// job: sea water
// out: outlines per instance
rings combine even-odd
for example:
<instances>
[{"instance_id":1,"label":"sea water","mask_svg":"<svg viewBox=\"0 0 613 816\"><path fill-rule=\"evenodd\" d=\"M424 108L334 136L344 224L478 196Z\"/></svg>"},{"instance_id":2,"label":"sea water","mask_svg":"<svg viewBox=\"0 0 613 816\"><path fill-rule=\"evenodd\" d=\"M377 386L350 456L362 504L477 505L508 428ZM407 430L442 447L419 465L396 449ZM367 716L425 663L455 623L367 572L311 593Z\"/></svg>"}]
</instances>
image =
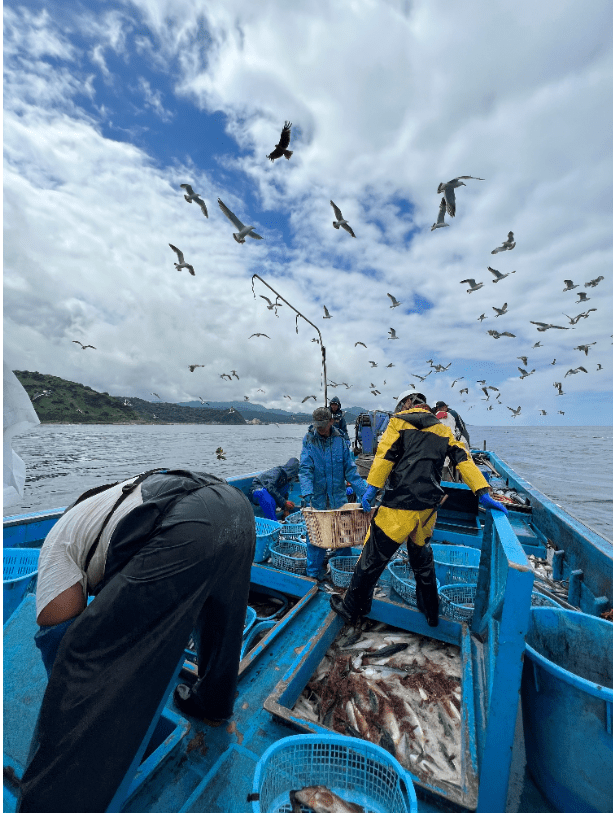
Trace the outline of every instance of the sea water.
<instances>
[{"instance_id":1,"label":"sea water","mask_svg":"<svg viewBox=\"0 0 613 816\"><path fill-rule=\"evenodd\" d=\"M27 474L23 500L3 510L11 515L67 506L82 492L91 487L128 478L150 468L163 466L191 468L224 477L242 475L283 464L292 456L299 457L305 425L270 425L261 426L197 425L42 425L12 440L14 449L24 460ZM469 426L472 447L482 448L485 440L488 449L507 462L515 471L571 514L608 539L613 541L613 427L481 427ZM225 459L217 459L216 450L223 448Z\"/></svg>"}]
</instances>

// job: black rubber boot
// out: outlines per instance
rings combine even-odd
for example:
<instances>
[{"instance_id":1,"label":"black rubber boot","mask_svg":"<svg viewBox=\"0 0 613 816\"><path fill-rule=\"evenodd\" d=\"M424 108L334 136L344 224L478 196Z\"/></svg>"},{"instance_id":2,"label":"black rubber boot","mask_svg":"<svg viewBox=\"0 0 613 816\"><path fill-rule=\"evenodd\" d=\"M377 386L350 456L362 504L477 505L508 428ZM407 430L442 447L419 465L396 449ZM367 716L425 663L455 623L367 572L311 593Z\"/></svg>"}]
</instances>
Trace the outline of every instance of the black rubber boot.
<instances>
[{"instance_id":1,"label":"black rubber boot","mask_svg":"<svg viewBox=\"0 0 613 816\"><path fill-rule=\"evenodd\" d=\"M432 549L428 543L421 547L415 544L409 538L407 545L410 565L415 577L416 585L417 607L425 616L430 627L437 627L439 620L439 602Z\"/></svg>"},{"instance_id":2,"label":"black rubber boot","mask_svg":"<svg viewBox=\"0 0 613 816\"><path fill-rule=\"evenodd\" d=\"M203 709L196 695L192 693L191 688L185 684L179 684L175 689L173 695L173 699L176 706L182 713L190 717L198 719L211 726L216 727L222 724L225 720L211 720L204 716Z\"/></svg>"},{"instance_id":3,"label":"black rubber boot","mask_svg":"<svg viewBox=\"0 0 613 816\"><path fill-rule=\"evenodd\" d=\"M343 619L345 623L355 625L357 622L357 618L353 618L345 606L341 594L335 593L330 596L330 605L333 611Z\"/></svg>"}]
</instances>

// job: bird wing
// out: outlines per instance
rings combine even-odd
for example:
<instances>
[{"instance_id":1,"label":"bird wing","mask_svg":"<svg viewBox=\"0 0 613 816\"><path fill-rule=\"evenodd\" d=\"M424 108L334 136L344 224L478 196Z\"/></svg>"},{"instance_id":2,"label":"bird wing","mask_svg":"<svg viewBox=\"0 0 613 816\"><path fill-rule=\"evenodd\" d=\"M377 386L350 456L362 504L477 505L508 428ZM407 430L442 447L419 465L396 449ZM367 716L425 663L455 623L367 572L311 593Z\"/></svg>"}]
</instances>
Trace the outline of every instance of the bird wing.
<instances>
[{"instance_id":1,"label":"bird wing","mask_svg":"<svg viewBox=\"0 0 613 816\"><path fill-rule=\"evenodd\" d=\"M455 192L453 188L449 186L445 186L442 191L439 187L439 192L442 192L444 189L446 205L447 212L450 217L454 217L456 209L455 196Z\"/></svg>"},{"instance_id":2,"label":"bird wing","mask_svg":"<svg viewBox=\"0 0 613 816\"><path fill-rule=\"evenodd\" d=\"M441 202L439 206L439 210L437 218L437 224L444 224L444 217L447 207L447 203L445 198L443 195Z\"/></svg>"},{"instance_id":3,"label":"bird wing","mask_svg":"<svg viewBox=\"0 0 613 816\"><path fill-rule=\"evenodd\" d=\"M239 231L243 229L244 225L234 214L222 201L219 197L218 199L218 203L222 211L226 216L239 230Z\"/></svg>"},{"instance_id":4,"label":"bird wing","mask_svg":"<svg viewBox=\"0 0 613 816\"><path fill-rule=\"evenodd\" d=\"M392 300L392 304L397 304L398 302L394 296L389 293L386 293L388 297Z\"/></svg>"},{"instance_id":5,"label":"bird wing","mask_svg":"<svg viewBox=\"0 0 613 816\"><path fill-rule=\"evenodd\" d=\"M342 212L332 200L330 200L330 203L334 211L337 220L343 220Z\"/></svg>"},{"instance_id":6,"label":"bird wing","mask_svg":"<svg viewBox=\"0 0 613 816\"><path fill-rule=\"evenodd\" d=\"M522 374L527 376L528 373L526 369L519 367L518 368L518 369L521 373Z\"/></svg>"},{"instance_id":7,"label":"bird wing","mask_svg":"<svg viewBox=\"0 0 613 816\"><path fill-rule=\"evenodd\" d=\"M472 287L476 286L476 281L473 279L466 279L459 282L462 283L467 283Z\"/></svg>"},{"instance_id":8,"label":"bird wing","mask_svg":"<svg viewBox=\"0 0 613 816\"><path fill-rule=\"evenodd\" d=\"M511 231L509 231L507 239L509 243L510 243L514 241L514 233Z\"/></svg>"},{"instance_id":9,"label":"bird wing","mask_svg":"<svg viewBox=\"0 0 613 816\"><path fill-rule=\"evenodd\" d=\"M354 347L357 347L357 345L361 345L365 348L367 348L366 344L360 341L357 341L354 345Z\"/></svg>"},{"instance_id":10,"label":"bird wing","mask_svg":"<svg viewBox=\"0 0 613 816\"><path fill-rule=\"evenodd\" d=\"M469 179L480 180L484 180L484 179L477 177L473 177L469 175L462 175L464 176L459 176L454 180L461 179Z\"/></svg>"},{"instance_id":11,"label":"bird wing","mask_svg":"<svg viewBox=\"0 0 613 816\"><path fill-rule=\"evenodd\" d=\"M287 121L286 121L280 135L279 143L275 146L283 152L289 145L291 136L291 131L292 123Z\"/></svg>"},{"instance_id":12,"label":"bird wing","mask_svg":"<svg viewBox=\"0 0 613 816\"><path fill-rule=\"evenodd\" d=\"M568 330L568 327L563 327L551 324L549 324L548 328L552 328Z\"/></svg>"},{"instance_id":13,"label":"bird wing","mask_svg":"<svg viewBox=\"0 0 613 816\"><path fill-rule=\"evenodd\" d=\"M267 296L261 295L259 296L264 299L265 299L272 309L273 306L273 304L272 302Z\"/></svg>"},{"instance_id":14,"label":"bird wing","mask_svg":"<svg viewBox=\"0 0 613 816\"><path fill-rule=\"evenodd\" d=\"M208 211L205 203L204 200L199 197L200 196L195 195L194 197L193 195L193 200L199 205L204 215L208 218Z\"/></svg>"},{"instance_id":15,"label":"bird wing","mask_svg":"<svg viewBox=\"0 0 613 816\"><path fill-rule=\"evenodd\" d=\"M177 254L178 258L180 264L184 263L184 256L181 250L179 249L175 246L171 244L169 244L170 248Z\"/></svg>"},{"instance_id":16,"label":"bird wing","mask_svg":"<svg viewBox=\"0 0 613 816\"><path fill-rule=\"evenodd\" d=\"M535 325L537 326L548 327L551 325L542 322L534 321L530 321L530 323Z\"/></svg>"},{"instance_id":17,"label":"bird wing","mask_svg":"<svg viewBox=\"0 0 613 816\"><path fill-rule=\"evenodd\" d=\"M189 184L184 183L179 186L184 189L185 189L189 196L193 196L194 192L192 188Z\"/></svg>"},{"instance_id":18,"label":"bird wing","mask_svg":"<svg viewBox=\"0 0 613 816\"><path fill-rule=\"evenodd\" d=\"M582 366L581 366L576 370L583 371L584 373L588 373L586 369Z\"/></svg>"},{"instance_id":19,"label":"bird wing","mask_svg":"<svg viewBox=\"0 0 613 816\"><path fill-rule=\"evenodd\" d=\"M567 286L568 287L572 288L574 285L572 280L564 280L564 282Z\"/></svg>"},{"instance_id":20,"label":"bird wing","mask_svg":"<svg viewBox=\"0 0 613 816\"><path fill-rule=\"evenodd\" d=\"M356 237L354 232L350 225L346 223L342 223L341 225L346 231L350 233L351 236L355 238Z\"/></svg>"},{"instance_id":21,"label":"bird wing","mask_svg":"<svg viewBox=\"0 0 613 816\"><path fill-rule=\"evenodd\" d=\"M506 331L502 333L502 336L516 337L517 336L509 332Z\"/></svg>"},{"instance_id":22,"label":"bird wing","mask_svg":"<svg viewBox=\"0 0 613 816\"><path fill-rule=\"evenodd\" d=\"M71 342L78 344L82 347L83 347L83 345L80 341L76 340L74 340Z\"/></svg>"},{"instance_id":23,"label":"bird wing","mask_svg":"<svg viewBox=\"0 0 613 816\"><path fill-rule=\"evenodd\" d=\"M503 276L502 275L498 270L497 270L489 266L488 265L488 270L498 278Z\"/></svg>"},{"instance_id":24,"label":"bird wing","mask_svg":"<svg viewBox=\"0 0 613 816\"><path fill-rule=\"evenodd\" d=\"M508 304L505 302L501 310L503 312L507 310L507 308Z\"/></svg>"}]
</instances>

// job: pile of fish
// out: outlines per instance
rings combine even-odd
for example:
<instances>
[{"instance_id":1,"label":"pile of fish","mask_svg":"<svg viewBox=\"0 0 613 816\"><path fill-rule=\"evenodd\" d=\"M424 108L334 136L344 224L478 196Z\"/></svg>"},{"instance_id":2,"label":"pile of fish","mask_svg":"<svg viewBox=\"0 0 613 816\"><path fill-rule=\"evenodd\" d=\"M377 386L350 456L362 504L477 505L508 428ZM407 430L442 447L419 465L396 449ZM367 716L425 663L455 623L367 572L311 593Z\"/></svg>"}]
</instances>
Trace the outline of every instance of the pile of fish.
<instances>
[{"instance_id":1,"label":"pile of fish","mask_svg":"<svg viewBox=\"0 0 613 816\"><path fill-rule=\"evenodd\" d=\"M547 560L532 555L528 555L528 560L535 577L533 589L556 600L564 606L571 609L575 608L568 603L568 581L553 581L553 565Z\"/></svg>"},{"instance_id":2,"label":"pile of fish","mask_svg":"<svg viewBox=\"0 0 613 816\"><path fill-rule=\"evenodd\" d=\"M339 733L367 740L385 748L407 769L423 780L434 779L457 785L461 784L461 657L459 647L367 620L368 629L344 628L323 658L292 710L299 716L321 724Z\"/></svg>"}]
</instances>

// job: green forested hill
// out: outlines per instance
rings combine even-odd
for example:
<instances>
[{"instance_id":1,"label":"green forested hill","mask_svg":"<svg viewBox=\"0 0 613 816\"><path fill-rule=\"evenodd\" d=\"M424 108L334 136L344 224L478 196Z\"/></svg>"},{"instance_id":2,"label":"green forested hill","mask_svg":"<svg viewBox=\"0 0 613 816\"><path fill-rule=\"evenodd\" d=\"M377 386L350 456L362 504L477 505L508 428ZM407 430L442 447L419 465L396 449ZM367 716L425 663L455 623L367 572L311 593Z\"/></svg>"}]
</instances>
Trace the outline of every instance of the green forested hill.
<instances>
[{"instance_id":1,"label":"green forested hill","mask_svg":"<svg viewBox=\"0 0 613 816\"><path fill-rule=\"evenodd\" d=\"M27 392L41 422L106 424L117 423L190 423L213 424L245 424L245 420L238 411L198 409L184 407L170 403L153 403L135 398L114 397L105 392L97 392L89 387L54 376L33 372L15 370L15 374Z\"/></svg>"}]
</instances>

